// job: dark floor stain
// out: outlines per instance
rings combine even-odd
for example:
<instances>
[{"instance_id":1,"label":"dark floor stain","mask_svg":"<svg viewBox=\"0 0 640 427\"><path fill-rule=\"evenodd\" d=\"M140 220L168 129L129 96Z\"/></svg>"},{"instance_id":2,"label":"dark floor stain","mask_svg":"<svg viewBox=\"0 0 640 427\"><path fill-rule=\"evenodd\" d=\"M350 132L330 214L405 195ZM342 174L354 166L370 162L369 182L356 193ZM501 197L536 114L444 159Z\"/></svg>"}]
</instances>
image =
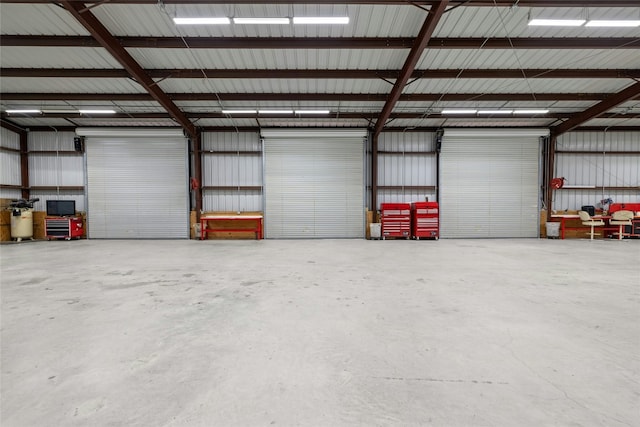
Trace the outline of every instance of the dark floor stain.
<instances>
[{"instance_id":1,"label":"dark floor stain","mask_svg":"<svg viewBox=\"0 0 640 427\"><path fill-rule=\"evenodd\" d=\"M128 276L132 275L134 272L134 270L129 270L124 272L120 271L112 271L105 274L109 275Z\"/></svg>"},{"instance_id":2,"label":"dark floor stain","mask_svg":"<svg viewBox=\"0 0 640 427\"><path fill-rule=\"evenodd\" d=\"M486 384L493 384L508 385L508 382L497 381L479 380L450 379L430 378L426 378L419 377L415 378L393 377L371 377L374 378L387 380L408 381L421 381L430 382L453 383L463 383Z\"/></svg>"},{"instance_id":3,"label":"dark floor stain","mask_svg":"<svg viewBox=\"0 0 640 427\"><path fill-rule=\"evenodd\" d=\"M241 282L241 285L244 286L251 286L262 282L258 281L244 281L246 282Z\"/></svg>"},{"instance_id":4,"label":"dark floor stain","mask_svg":"<svg viewBox=\"0 0 640 427\"><path fill-rule=\"evenodd\" d=\"M152 281L148 282L136 282L128 284L119 285L111 286L107 286L104 288L111 290L127 289L132 288L151 285L158 283L154 281L150 282Z\"/></svg>"},{"instance_id":5,"label":"dark floor stain","mask_svg":"<svg viewBox=\"0 0 640 427\"><path fill-rule=\"evenodd\" d=\"M45 277L35 277L37 278L33 278L20 283L19 282L19 286L23 286L39 284L47 280L47 278Z\"/></svg>"},{"instance_id":6,"label":"dark floor stain","mask_svg":"<svg viewBox=\"0 0 640 427\"><path fill-rule=\"evenodd\" d=\"M184 276L182 277L192 277L196 275L192 273L187 273L182 275Z\"/></svg>"}]
</instances>

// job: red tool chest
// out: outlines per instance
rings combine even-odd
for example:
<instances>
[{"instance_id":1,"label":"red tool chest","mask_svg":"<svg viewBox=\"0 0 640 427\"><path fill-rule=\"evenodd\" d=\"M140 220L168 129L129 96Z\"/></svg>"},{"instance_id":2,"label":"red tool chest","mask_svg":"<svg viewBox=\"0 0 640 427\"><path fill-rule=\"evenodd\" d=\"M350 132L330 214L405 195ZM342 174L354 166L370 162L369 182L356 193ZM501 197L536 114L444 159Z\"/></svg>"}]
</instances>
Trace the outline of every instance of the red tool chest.
<instances>
[{"instance_id":1,"label":"red tool chest","mask_svg":"<svg viewBox=\"0 0 640 427\"><path fill-rule=\"evenodd\" d=\"M48 240L55 239L60 239L71 240L72 238L79 239L83 236L83 222L81 217L47 217L45 220L45 227L46 237Z\"/></svg>"},{"instance_id":2,"label":"red tool chest","mask_svg":"<svg viewBox=\"0 0 640 427\"><path fill-rule=\"evenodd\" d=\"M411 231L412 237L416 239L425 238L439 239L439 207L437 202L412 202L411 207L412 227Z\"/></svg>"},{"instance_id":3,"label":"red tool chest","mask_svg":"<svg viewBox=\"0 0 640 427\"><path fill-rule=\"evenodd\" d=\"M411 205L408 203L381 203L381 232L383 241L387 237L400 237L409 238L411 235Z\"/></svg>"}]
</instances>

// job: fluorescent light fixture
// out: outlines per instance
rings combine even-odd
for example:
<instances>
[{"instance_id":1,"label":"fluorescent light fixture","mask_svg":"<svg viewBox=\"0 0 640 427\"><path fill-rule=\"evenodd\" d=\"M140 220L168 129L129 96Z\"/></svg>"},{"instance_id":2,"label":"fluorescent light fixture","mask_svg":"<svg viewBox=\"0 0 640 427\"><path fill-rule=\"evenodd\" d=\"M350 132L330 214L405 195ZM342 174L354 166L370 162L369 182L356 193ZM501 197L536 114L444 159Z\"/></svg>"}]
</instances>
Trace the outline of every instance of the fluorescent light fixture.
<instances>
[{"instance_id":1,"label":"fluorescent light fixture","mask_svg":"<svg viewBox=\"0 0 640 427\"><path fill-rule=\"evenodd\" d=\"M349 24L349 17L347 16L345 17L293 17L293 24Z\"/></svg>"},{"instance_id":2,"label":"fluorescent light fixture","mask_svg":"<svg viewBox=\"0 0 640 427\"><path fill-rule=\"evenodd\" d=\"M293 114L293 110L258 110L258 114L282 114L284 115L289 114Z\"/></svg>"},{"instance_id":3,"label":"fluorescent light fixture","mask_svg":"<svg viewBox=\"0 0 640 427\"><path fill-rule=\"evenodd\" d=\"M534 26L567 26L576 27L581 26L587 21L583 19L531 19L527 25Z\"/></svg>"},{"instance_id":4,"label":"fluorescent light fixture","mask_svg":"<svg viewBox=\"0 0 640 427\"><path fill-rule=\"evenodd\" d=\"M446 109L441 111L442 114L476 114L478 110L472 109Z\"/></svg>"},{"instance_id":5,"label":"fluorescent light fixture","mask_svg":"<svg viewBox=\"0 0 640 427\"><path fill-rule=\"evenodd\" d=\"M301 115L308 114L325 115L330 113L330 110L296 110L295 113Z\"/></svg>"},{"instance_id":6,"label":"fluorescent light fixture","mask_svg":"<svg viewBox=\"0 0 640 427\"><path fill-rule=\"evenodd\" d=\"M6 110L5 112L9 114L40 114L42 110L36 109L12 109L10 110Z\"/></svg>"},{"instance_id":7,"label":"fluorescent light fixture","mask_svg":"<svg viewBox=\"0 0 640 427\"><path fill-rule=\"evenodd\" d=\"M78 110L60 109L44 109L43 108L42 113L47 114L78 114Z\"/></svg>"},{"instance_id":8,"label":"fluorescent light fixture","mask_svg":"<svg viewBox=\"0 0 640 427\"><path fill-rule=\"evenodd\" d=\"M225 114L255 114L258 112L255 110L222 110L222 113Z\"/></svg>"},{"instance_id":9,"label":"fluorescent light fixture","mask_svg":"<svg viewBox=\"0 0 640 427\"><path fill-rule=\"evenodd\" d=\"M176 18L178 17L172 19L176 25L222 25L232 23L228 17L205 17L183 18Z\"/></svg>"},{"instance_id":10,"label":"fluorescent light fixture","mask_svg":"<svg viewBox=\"0 0 640 427\"><path fill-rule=\"evenodd\" d=\"M257 24L267 24L282 25L286 25L290 24L289 18L233 18L234 24L250 24L248 25Z\"/></svg>"},{"instance_id":11,"label":"fluorescent light fixture","mask_svg":"<svg viewBox=\"0 0 640 427\"><path fill-rule=\"evenodd\" d=\"M587 27L640 27L640 20L590 20L584 25Z\"/></svg>"},{"instance_id":12,"label":"fluorescent light fixture","mask_svg":"<svg viewBox=\"0 0 640 427\"><path fill-rule=\"evenodd\" d=\"M513 114L546 114L550 111L547 109L531 109L527 110L514 110Z\"/></svg>"},{"instance_id":13,"label":"fluorescent light fixture","mask_svg":"<svg viewBox=\"0 0 640 427\"><path fill-rule=\"evenodd\" d=\"M83 114L115 114L116 112L115 110L97 109L82 109L78 110L78 113Z\"/></svg>"},{"instance_id":14,"label":"fluorescent light fixture","mask_svg":"<svg viewBox=\"0 0 640 427\"><path fill-rule=\"evenodd\" d=\"M497 115L508 115L513 113L513 110L480 110L479 109L478 114Z\"/></svg>"}]
</instances>

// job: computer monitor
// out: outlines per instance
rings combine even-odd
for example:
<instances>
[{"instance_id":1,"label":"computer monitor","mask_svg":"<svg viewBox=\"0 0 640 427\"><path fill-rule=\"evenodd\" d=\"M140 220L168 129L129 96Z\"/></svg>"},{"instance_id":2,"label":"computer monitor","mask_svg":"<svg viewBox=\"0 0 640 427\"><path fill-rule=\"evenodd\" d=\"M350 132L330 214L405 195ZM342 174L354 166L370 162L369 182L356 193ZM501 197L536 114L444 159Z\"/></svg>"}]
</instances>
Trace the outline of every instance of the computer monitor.
<instances>
[{"instance_id":1,"label":"computer monitor","mask_svg":"<svg viewBox=\"0 0 640 427\"><path fill-rule=\"evenodd\" d=\"M75 200L47 200L46 209L47 216L75 216L76 212L75 207Z\"/></svg>"}]
</instances>

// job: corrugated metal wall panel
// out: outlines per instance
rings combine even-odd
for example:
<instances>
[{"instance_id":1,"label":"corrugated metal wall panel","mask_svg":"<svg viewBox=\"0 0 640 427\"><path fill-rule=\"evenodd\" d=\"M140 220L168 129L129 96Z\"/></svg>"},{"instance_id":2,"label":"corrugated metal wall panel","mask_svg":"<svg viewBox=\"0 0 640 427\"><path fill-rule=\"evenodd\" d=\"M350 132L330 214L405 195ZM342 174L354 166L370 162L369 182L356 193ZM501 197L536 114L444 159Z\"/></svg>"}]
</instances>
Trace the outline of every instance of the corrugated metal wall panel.
<instances>
[{"instance_id":1,"label":"corrugated metal wall panel","mask_svg":"<svg viewBox=\"0 0 640 427\"><path fill-rule=\"evenodd\" d=\"M59 156L51 155L29 154L29 170L30 186L84 186L84 160L82 156L76 155L61 155Z\"/></svg>"},{"instance_id":2,"label":"corrugated metal wall panel","mask_svg":"<svg viewBox=\"0 0 640 427\"><path fill-rule=\"evenodd\" d=\"M65 186L85 186L84 156L79 154L45 154L33 153L37 151L74 151L73 138L77 135L73 132L30 132L28 136L29 166L30 186L46 186L50 187ZM84 190L77 190L57 189L55 190L31 190L31 197L41 199L35 203L34 209L38 211L46 211L46 200L75 200L77 211L86 211L86 198Z\"/></svg>"},{"instance_id":3,"label":"corrugated metal wall panel","mask_svg":"<svg viewBox=\"0 0 640 427\"><path fill-rule=\"evenodd\" d=\"M433 151L435 148L434 137L434 133L430 132L384 132L380 134L378 141L379 145L379 150L396 151Z\"/></svg>"},{"instance_id":4,"label":"corrugated metal wall panel","mask_svg":"<svg viewBox=\"0 0 640 427\"><path fill-rule=\"evenodd\" d=\"M45 150L49 151L53 150L68 151L74 150L73 138L76 136L74 132L30 132L28 135L28 147L29 151L40 151Z\"/></svg>"},{"instance_id":5,"label":"corrugated metal wall panel","mask_svg":"<svg viewBox=\"0 0 640 427\"><path fill-rule=\"evenodd\" d=\"M571 132L561 135L558 139L557 146L557 150L566 150L564 151L577 150L610 151L640 151L640 132L627 132L611 131L609 132Z\"/></svg>"},{"instance_id":6,"label":"corrugated metal wall panel","mask_svg":"<svg viewBox=\"0 0 640 427\"><path fill-rule=\"evenodd\" d=\"M262 191L255 191L213 190L205 190L203 193L203 211L223 211L236 212L259 211L263 210Z\"/></svg>"},{"instance_id":7,"label":"corrugated metal wall panel","mask_svg":"<svg viewBox=\"0 0 640 427\"><path fill-rule=\"evenodd\" d=\"M389 190L383 189L378 191L378 204L385 203L409 203L419 201L425 201L427 197L429 201L436 201L436 194L434 191L400 190Z\"/></svg>"},{"instance_id":8,"label":"corrugated metal wall panel","mask_svg":"<svg viewBox=\"0 0 640 427\"><path fill-rule=\"evenodd\" d=\"M203 186L260 186L262 182L262 160L260 155L214 155L204 155L202 164L203 182Z\"/></svg>"},{"instance_id":9,"label":"corrugated metal wall panel","mask_svg":"<svg viewBox=\"0 0 640 427\"><path fill-rule=\"evenodd\" d=\"M29 132L28 137L30 186L83 186L85 181L84 168L84 159L82 155L74 154L39 154L33 152L40 151L74 151L73 139L76 133L70 132ZM65 195L64 191L55 194Z\"/></svg>"},{"instance_id":10,"label":"corrugated metal wall panel","mask_svg":"<svg viewBox=\"0 0 640 427\"><path fill-rule=\"evenodd\" d=\"M383 186L434 186L436 182L436 159L434 155L416 155L406 156L394 154L379 154L378 168L378 185Z\"/></svg>"},{"instance_id":11,"label":"corrugated metal wall panel","mask_svg":"<svg viewBox=\"0 0 640 427\"><path fill-rule=\"evenodd\" d=\"M23 196L22 195L20 190L1 188L0 188L0 198L7 199L19 199ZM0 206L0 208L6 207L4 206Z\"/></svg>"},{"instance_id":12,"label":"corrugated metal wall panel","mask_svg":"<svg viewBox=\"0 0 640 427\"><path fill-rule=\"evenodd\" d=\"M16 133L4 128L0 128L0 146L6 148L16 149L20 149L20 136Z\"/></svg>"},{"instance_id":13,"label":"corrugated metal wall panel","mask_svg":"<svg viewBox=\"0 0 640 427\"><path fill-rule=\"evenodd\" d=\"M436 186L437 178L437 162L435 154L406 154L406 152L431 152L435 150L434 133L426 132L384 132L379 135L379 151L385 151L394 153L379 153L378 166L378 186ZM387 189L381 188L378 192L378 204L383 203L425 201L426 196L432 201L436 200L436 190L421 190L400 188L396 189Z\"/></svg>"},{"instance_id":14,"label":"corrugated metal wall panel","mask_svg":"<svg viewBox=\"0 0 640 427\"><path fill-rule=\"evenodd\" d=\"M595 188L586 190L557 190L554 192L553 209L557 211L572 210L578 210L583 206L593 206L600 208L600 201L604 199L611 198L616 203L636 203L640 202L640 196L639 191L635 190L624 191L620 190L614 192L610 191L602 191L602 188Z\"/></svg>"},{"instance_id":15,"label":"corrugated metal wall panel","mask_svg":"<svg viewBox=\"0 0 640 427\"><path fill-rule=\"evenodd\" d=\"M84 191L67 191L59 193L55 191L42 191L31 191L30 196L32 198L39 198L40 200L34 204L34 210L46 212L46 200L74 200L76 204L76 211L81 212L86 212L85 197Z\"/></svg>"},{"instance_id":16,"label":"corrugated metal wall panel","mask_svg":"<svg viewBox=\"0 0 640 427\"><path fill-rule=\"evenodd\" d=\"M617 203L640 201L640 154L640 132L572 132L559 136L556 151L594 151L588 154L556 153L554 176L566 178L565 188L553 192L552 210L576 210L585 205L600 206L601 200L610 198ZM610 190L609 187L634 187L637 189L621 190ZM570 186L585 187L593 187L593 189L571 189ZM606 154L610 151L627 152L630 154Z\"/></svg>"},{"instance_id":17,"label":"corrugated metal wall panel","mask_svg":"<svg viewBox=\"0 0 640 427\"><path fill-rule=\"evenodd\" d=\"M202 151L213 150L227 151L232 150L255 151L261 150L261 144L259 134L256 132L204 132L202 135Z\"/></svg>"},{"instance_id":18,"label":"corrugated metal wall panel","mask_svg":"<svg viewBox=\"0 0 640 427\"><path fill-rule=\"evenodd\" d=\"M261 141L257 132L205 132L202 136L202 172L203 186L262 186L263 177L262 168ZM224 190L203 190L203 211L263 211L262 191L253 190L226 189ZM242 152L251 151L257 151L261 154L206 154L210 151L238 151Z\"/></svg>"},{"instance_id":19,"label":"corrugated metal wall panel","mask_svg":"<svg viewBox=\"0 0 640 427\"><path fill-rule=\"evenodd\" d=\"M20 153L0 151L0 183L6 185L21 185L21 170Z\"/></svg>"},{"instance_id":20,"label":"corrugated metal wall panel","mask_svg":"<svg viewBox=\"0 0 640 427\"><path fill-rule=\"evenodd\" d=\"M21 177L20 154L16 152L0 151L0 184L9 185L21 185ZM20 136L16 133L10 131L4 128L0 128L0 146L5 148L16 149L20 149ZM20 190L3 189L1 193L3 198L20 198L21 194Z\"/></svg>"}]
</instances>

